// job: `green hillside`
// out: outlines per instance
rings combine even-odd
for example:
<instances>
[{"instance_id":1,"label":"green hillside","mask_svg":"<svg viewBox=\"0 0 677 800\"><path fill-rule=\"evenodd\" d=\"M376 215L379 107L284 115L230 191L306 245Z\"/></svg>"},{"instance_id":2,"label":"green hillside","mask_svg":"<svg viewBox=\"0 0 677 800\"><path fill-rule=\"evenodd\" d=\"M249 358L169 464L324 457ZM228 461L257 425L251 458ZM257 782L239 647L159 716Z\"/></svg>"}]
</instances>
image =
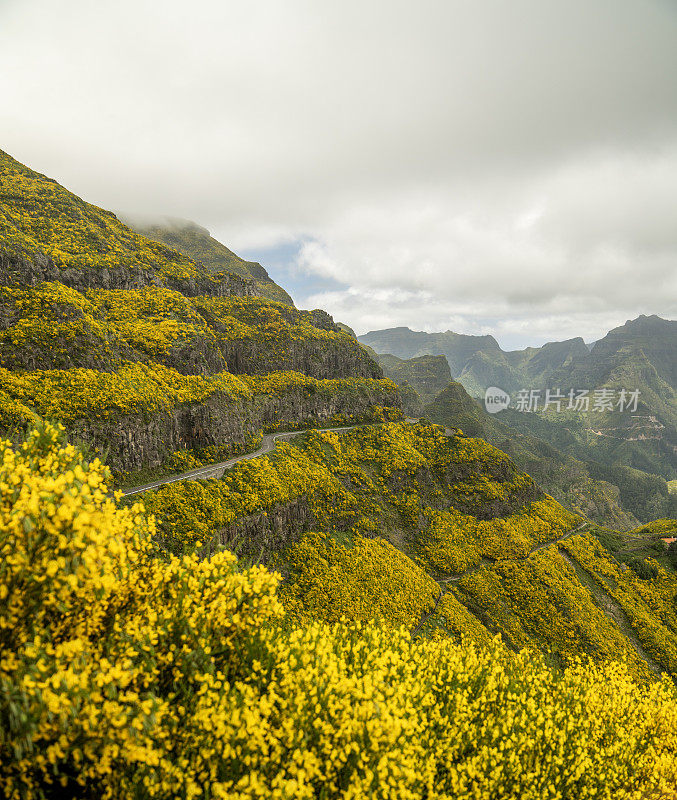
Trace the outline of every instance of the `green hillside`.
<instances>
[{"instance_id":1,"label":"green hillside","mask_svg":"<svg viewBox=\"0 0 677 800\"><path fill-rule=\"evenodd\" d=\"M424 410L430 419L441 424L460 427L469 434L483 438L502 449L562 503L603 525L622 530L631 528L637 519L647 521L662 517L677 517L677 498L671 495L669 485L663 478L622 464L607 465L590 459L591 451L584 447L576 447L564 439L561 451L550 442L560 443L563 429L554 421L544 421L538 415L508 411L493 415L488 414L480 403L471 398L460 384L453 382Z\"/></svg>"},{"instance_id":2,"label":"green hillside","mask_svg":"<svg viewBox=\"0 0 677 800\"><path fill-rule=\"evenodd\" d=\"M231 250L211 236L208 230L191 221L173 218L168 218L152 223L141 222L131 217L124 219L129 226L147 238L164 244L188 256L195 261L200 262L212 272L228 271L253 280L256 294L267 299L278 301L293 306L293 301L287 292L270 278L266 270L259 263L246 261L235 254Z\"/></svg>"},{"instance_id":3,"label":"green hillside","mask_svg":"<svg viewBox=\"0 0 677 800\"><path fill-rule=\"evenodd\" d=\"M0 796L13 800L231 798L235 800L481 798L657 800L677 792L677 555L663 543L675 529L667 518L638 527L592 473L531 436L517 436L486 414L452 381L427 408L445 424L403 419L401 391L357 340L323 311L304 311L259 295L259 278L223 271L142 236L47 178L3 156L0 247ZM433 396L449 377L447 360L426 354L383 361L413 400ZM605 528L567 509L522 468L525 462L554 483L572 506L610 522ZM458 343L467 361L492 348L490 336ZM553 350L551 364L567 363L569 346ZM273 432L295 430L295 438L274 442Z\"/></svg>"},{"instance_id":4,"label":"green hillside","mask_svg":"<svg viewBox=\"0 0 677 800\"><path fill-rule=\"evenodd\" d=\"M258 296L253 279L205 265L131 230L110 213L87 203L53 181L0 154L0 429L15 440L38 415L64 423L71 437L106 455L117 475L160 473L178 464L181 452L190 451L190 461L213 460L250 448L264 431L382 418L384 407L400 407L398 391L354 338L343 331L322 311L307 312Z\"/></svg>"},{"instance_id":5,"label":"green hillside","mask_svg":"<svg viewBox=\"0 0 677 800\"><path fill-rule=\"evenodd\" d=\"M560 502L600 524L621 530L629 530L638 524L638 520L648 521L660 517L677 516L677 503L670 497L666 482L659 477L620 464L612 466L593 461L584 446L575 450L575 457L567 452L565 446L561 451L551 443L552 435L539 436L529 430L530 415L509 411L494 416L487 413L479 402L471 398L460 383L450 380L448 364L444 356L422 356L404 360L387 354L374 354L386 375L400 385L405 410L408 415L416 417L424 414L434 422L450 427L460 428L469 435L482 438L503 450ZM551 418L551 423L541 422L541 427L547 424L555 425L557 419Z\"/></svg>"},{"instance_id":6,"label":"green hillside","mask_svg":"<svg viewBox=\"0 0 677 800\"><path fill-rule=\"evenodd\" d=\"M60 186L57 182L26 167L0 150L0 276L3 284L29 285L41 280L56 280L75 288L139 288L150 285L164 286L192 295L253 294L252 285L233 273L224 272L212 273L177 251L141 236L123 224L110 212L87 203Z\"/></svg>"},{"instance_id":7,"label":"green hillside","mask_svg":"<svg viewBox=\"0 0 677 800\"><path fill-rule=\"evenodd\" d=\"M390 354L405 360L425 355L443 355L447 359L452 375L458 377L469 360L477 354L489 355L494 360L502 359L504 355L495 339L491 336L475 336L459 334L449 331L438 333L428 333L412 331L404 326L380 331L370 332L357 338L363 343L370 346L379 354ZM506 370L510 366L506 361Z\"/></svg>"},{"instance_id":8,"label":"green hillside","mask_svg":"<svg viewBox=\"0 0 677 800\"><path fill-rule=\"evenodd\" d=\"M451 381L451 375L448 363L443 356L422 356L410 359L403 359L387 354L376 355L376 359L383 370L385 375L399 385L407 383L415 390L424 403L429 402Z\"/></svg>"}]
</instances>

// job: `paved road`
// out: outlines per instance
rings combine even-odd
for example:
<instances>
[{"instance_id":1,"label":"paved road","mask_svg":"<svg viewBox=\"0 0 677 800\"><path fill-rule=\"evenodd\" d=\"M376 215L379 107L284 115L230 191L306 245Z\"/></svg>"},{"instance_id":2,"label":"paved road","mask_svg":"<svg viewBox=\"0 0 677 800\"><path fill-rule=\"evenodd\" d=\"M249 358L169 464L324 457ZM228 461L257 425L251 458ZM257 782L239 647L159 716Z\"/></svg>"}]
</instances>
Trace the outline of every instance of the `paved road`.
<instances>
[{"instance_id":1,"label":"paved road","mask_svg":"<svg viewBox=\"0 0 677 800\"><path fill-rule=\"evenodd\" d=\"M186 480L198 480L222 477L225 471L229 469L239 462L259 457L273 451L278 440L288 440L294 437L308 432L307 428L303 430L264 435L262 446L255 451L232 458L228 460L193 469L184 473L166 477L150 483L123 490L123 495L131 495L159 488L166 484ZM358 426L341 427L322 429L309 429L321 432L350 430Z\"/></svg>"},{"instance_id":2,"label":"paved road","mask_svg":"<svg viewBox=\"0 0 677 800\"><path fill-rule=\"evenodd\" d=\"M312 430L318 432L348 431L364 425L347 426L322 429L303 429L295 431L263 435L263 445L255 451L220 462L196 468L187 472L166 477L153 482L133 487L122 491L123 496L128 496L156 489L166 484L186 480L199 480L222 477L225 471L229 469L239 462L259 457L273 451L278 440L288 440ZM418 420L406 417L405 422L412 424L418 422ZM374 423L379 425L384 423Z\"/></svg>"}]
</instances>

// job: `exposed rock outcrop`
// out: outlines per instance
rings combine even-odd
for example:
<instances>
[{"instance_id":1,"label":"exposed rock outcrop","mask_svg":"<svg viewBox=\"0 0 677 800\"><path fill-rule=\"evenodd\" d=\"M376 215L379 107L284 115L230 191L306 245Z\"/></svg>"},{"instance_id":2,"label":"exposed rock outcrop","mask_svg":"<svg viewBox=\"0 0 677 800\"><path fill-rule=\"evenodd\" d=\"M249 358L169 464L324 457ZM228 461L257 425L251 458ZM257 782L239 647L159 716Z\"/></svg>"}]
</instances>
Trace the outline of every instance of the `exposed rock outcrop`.
<instances>
[{"instance_id":1,"label":"exposed rock outcrop","mask_svg":"<svg viewBox=\"0 0 677 800\"><path fill-rule=\"evenodd\" d=\"M400 407L400 399L396 388L385 383L357 387L337 388L330 392L311 392L301 387L274 394L263 394L236 400L216 393L203 402L191 404L147 417L136 415L121 416L115 419L81 419L66 425L72 441L80 441L107 453L107 462L116 470L133 471L148 467L158 467L173 453L183 448L198 449L214 445L241 444L262 430L294 429L324 424L336 417L366 419L373 406Z\"/></svg>"},{"instance_id":2,"label":"exposed rock outcrop","mask_svg":"<svg viewBox=\"0 0 677 800\"><path fill-rule=\"evenodd\" d=\"M206 272L182 277L163 274L152 268L145 269L137 266L123 266L113 269L105 267L99 270L76 268L61 268L49 257L38 251L30 258L10 255L0 251L0 285L32 286L45 281L58 281L81 292L89 288L116 289L139 289L149 286L158 286L176 290L189 297L200 296L255 296L256 292L253 281L233 273L210 274Z\"/></svg>"}]
</instances>

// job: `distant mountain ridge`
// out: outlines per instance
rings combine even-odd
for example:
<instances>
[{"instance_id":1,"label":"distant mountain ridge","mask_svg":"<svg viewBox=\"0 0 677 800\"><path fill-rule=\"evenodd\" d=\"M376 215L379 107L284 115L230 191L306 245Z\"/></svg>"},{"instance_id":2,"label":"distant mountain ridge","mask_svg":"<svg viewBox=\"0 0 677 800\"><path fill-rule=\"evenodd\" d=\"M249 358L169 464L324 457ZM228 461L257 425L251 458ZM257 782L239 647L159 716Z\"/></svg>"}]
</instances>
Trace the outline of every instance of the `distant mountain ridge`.
<instances>
[{"instance_id":1,"label":"distant mountain ridge","mask_svg":"<svg viewBox=\"0 0 677 800\"><path fill-rule=\"evenodd\" d=\"M581 336L563 341L547 343L540 348L532 347L514 351L504 351L492 335L475 335L461 334L451 331L432 333L413 331L405 326L366 333L358 337L361 342L370 346L376 353L383 354L387 353L403 359L409 359L425 355L445 355L455 379L462 383L471 395L480 397L489 386L496 385L510 392L535 385L537 381L547 378L556 371L588 356L590 352Z\"/></svg>"},{"instance_id":2,"label":"distant mountain ridge","mask_svg":"<svg viewBox=\"0 0 677 800\"><path fill-rule=\"evenodd\" d=\"M517 351L503 351L492 336L470 336L449 331L429 334L401 327L371 332L358 338L377 353L389 353L402 358L415 358L426 354L446 356L453 376L472 396L482 398L488 386L498 386L514 396L519 390L573 389L593 391L600 388L641 392L637 413L599 412L594 410L554 414L501 412L502 420L519 430L545 440L577 459L590 460L609 465L624 465L669 478L677 477L677 321L642 315L610 331L590 348L581 337Z\"/></svg>"}]
</instances>

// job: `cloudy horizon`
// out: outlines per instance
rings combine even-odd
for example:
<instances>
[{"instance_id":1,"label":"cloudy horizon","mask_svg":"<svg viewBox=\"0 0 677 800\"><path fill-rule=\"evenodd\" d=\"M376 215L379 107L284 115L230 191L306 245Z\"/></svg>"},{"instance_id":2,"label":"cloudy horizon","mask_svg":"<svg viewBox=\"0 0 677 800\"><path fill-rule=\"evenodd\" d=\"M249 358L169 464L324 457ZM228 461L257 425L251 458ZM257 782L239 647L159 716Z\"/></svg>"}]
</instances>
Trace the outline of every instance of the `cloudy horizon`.
<instances>
[{"instance_id":1,"label":"cloudy horizon","mask_svg":"<svg viewBox=\"0 0 677 800\"><path fill-rule=\"evenodd\" d=\"M154 217L171 216L195 220L240 255L261 261L302 307L322 307L360 332L391 327L493 334L505 350L583 335L588 342L641 313L677 318L677 5L667 0L522 0L434 1L370 0L316 3L304 0L232 2L123 0L107 5L77 0L0 0L0 148L98 206Z\"/></svg>"}]
</instances>

